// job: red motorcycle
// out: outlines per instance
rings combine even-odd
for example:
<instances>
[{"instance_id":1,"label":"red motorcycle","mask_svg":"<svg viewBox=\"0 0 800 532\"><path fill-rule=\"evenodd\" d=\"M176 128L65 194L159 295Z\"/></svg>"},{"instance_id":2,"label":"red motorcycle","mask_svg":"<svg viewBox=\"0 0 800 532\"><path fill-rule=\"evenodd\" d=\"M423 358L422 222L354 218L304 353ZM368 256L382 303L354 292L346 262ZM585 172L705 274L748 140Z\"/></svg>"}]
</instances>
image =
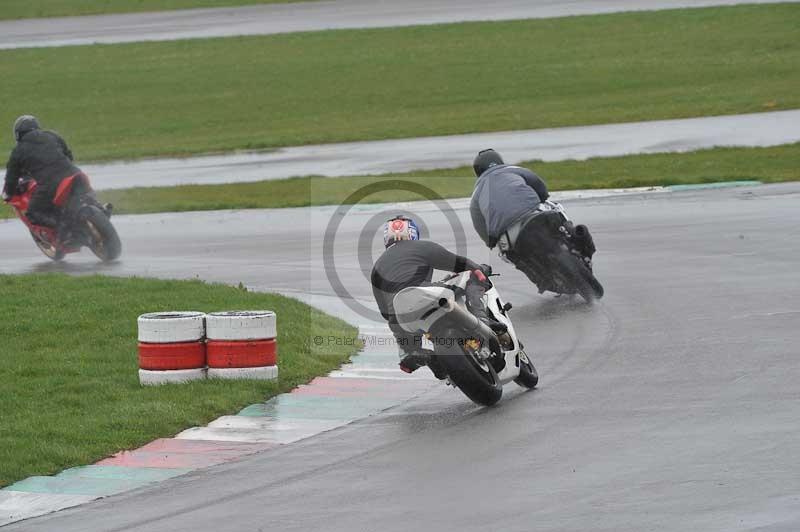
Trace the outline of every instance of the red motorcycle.
<instances>
[{"instance_id":1,"label":"red motorcycle","mask_svg":"<svg viewBox=\"0 0 800 532\"><path fill-rule=\"evenodd\" d=\"M7 203L13 206L19 217L28 228L35 243L46 256L55 261L63 259L66 254L79 252L82 247L88 247L101 261L108 262L117 259L121 253L122 246L118 235L110 220L112 205L102 205L97 200L86 175L79 173L64 180L60 183L53 201L59 215L59 223L57 228L42 226L31 223L26 214L33 193L37 186L36 180L27 178L20 179L17 194L8 198Z\"/></svg>"}]
</instances>

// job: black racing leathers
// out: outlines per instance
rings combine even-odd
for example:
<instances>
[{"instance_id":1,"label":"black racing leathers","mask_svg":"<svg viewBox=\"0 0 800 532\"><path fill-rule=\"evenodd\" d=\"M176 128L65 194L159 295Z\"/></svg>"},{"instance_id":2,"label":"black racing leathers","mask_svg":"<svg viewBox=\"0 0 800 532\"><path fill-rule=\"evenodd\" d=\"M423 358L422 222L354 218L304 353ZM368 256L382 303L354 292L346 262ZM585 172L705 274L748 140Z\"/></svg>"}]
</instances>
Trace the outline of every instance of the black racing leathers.
<instances>
[{"instance_id":1,"label":"black racing leathers","mask_svg":"<svg viewBox=\"0 0 800 532\"><path fill-rule=\"evenodd\" d=\"M591 259L596 250L591 234L585 225L574 226L572 222L565 219L560 213L551 211L538 214L527 220L518 235L512 249L508 251L507 256L518 269L527 275L530 280L542 291L558 291L552 281L548 257L553 256L561 252L561 227L569 234L572 245L581 255L589 259L587 266L591 269Z\"/></svg>"},{"instance_id":2,"label":"black racing leathers","mask_svg":"<svg viewBox=\"0 0 800 532\"><path fill-rule=\"evenodd\" d=\"M432 279L433 271L458 272L480 269L480 266L467 258L452 253L440 245L430 241L401 241L388 248L376 262L371 273L371 280L374 296L381 314L387 321L403 352L408 353L420 348L420 339L405 331L398 325L393 305L393 296L404 288L429 284Z\"/></svg>"},{"instance_id":3,"label":"black racing leathers","mask_svg":"<svg viewBox=\"0 0 800 532\"><path fill-rule=\"evenodd\" d=\"M18 182L21 177L32 177L37 183L37 188L32 197L27 214L32 222L52 225L54 216L52 202L59 184L64 179L80 172L79 168L73 164L73 155L63 138L53 131L37 130L24 134L11 153L7 165L4 187L4 192L10 196L16 194Z\"/></svg>"},{"instance_id":4,"label":"black racing leathers","mask_svg":"<svg viewBox=\"0 0 800 532\"><path fill-rule=\"evenodd\" d=\"M545 212L537 215L528 220L522 228L513 247L507 255L517 269L524 273L541 291L549 290L557 291L550 280L547 257L558 252L560 248L558 227L563 223L561 215L555 212Z\"/></svg>"}]
</instances>

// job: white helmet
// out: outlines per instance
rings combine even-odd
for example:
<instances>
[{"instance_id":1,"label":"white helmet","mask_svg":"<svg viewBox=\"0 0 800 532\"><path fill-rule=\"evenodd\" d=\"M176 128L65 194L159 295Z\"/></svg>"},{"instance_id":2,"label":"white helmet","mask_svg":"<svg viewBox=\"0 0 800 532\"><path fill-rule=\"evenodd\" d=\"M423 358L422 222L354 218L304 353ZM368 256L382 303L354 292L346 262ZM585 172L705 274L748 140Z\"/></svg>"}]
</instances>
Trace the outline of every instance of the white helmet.
<instances>
[{"instance_id":1,"label":"white helmet","mask_svg":"<svg viewBox=\"0 0 800 532\"><path fill-rule=\"evenodd\" d=\"M383 226L384 238L384 245L387 248L399 241L404 240L419 240L419 229L413 220L401 215L387 221Z\"/></svg>"}]
</instances>

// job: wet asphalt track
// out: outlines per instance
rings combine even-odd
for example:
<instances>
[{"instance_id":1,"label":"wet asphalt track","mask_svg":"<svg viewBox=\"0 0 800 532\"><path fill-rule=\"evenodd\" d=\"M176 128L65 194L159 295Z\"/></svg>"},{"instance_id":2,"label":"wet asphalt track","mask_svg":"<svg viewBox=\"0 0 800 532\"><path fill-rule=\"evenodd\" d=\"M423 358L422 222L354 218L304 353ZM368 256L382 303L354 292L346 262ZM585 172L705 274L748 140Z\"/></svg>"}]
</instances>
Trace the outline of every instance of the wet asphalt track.
<instances>
[{"instance_id":1,"label":"wet asphalt track","mask_svg":"<svg viewBox=\"0 0 800 532\"><path fill-rule=\"evenodd\" d=\"M484 0L408 0L396 1L346 0L324 1L213 9L201 9L165 12L42 19L29 19L21 21L0 21L0 49L169 40L247 35L258 35L332 29L372 28L471 21L504 20L675 8L746 3L755 4L786 1L780 0L630 0L492 0L490 9Z\"/></svg>"},{"instance_id":2,"label":"wet asphalt track","mask_svg":"<svg viewBox=\"0 0 800 532\"><path fill-rule=\"evenodd\" d=\"M457 392L443 387L380 415L293 445L53 515L11 525L3 531L239 531L243 530L520 531L725 531L793 532L800 529L799 406L800 282L799 276L800 184L668 193L564 202L572 216L592 226L599 246L595 270L607 289L607 298L591 308L572 299L535 295L520 275L494 260L502 293L516 305L512 316L536 359L542 378L540 390L525 394L511 384L499 406L477 409ZM0 272L59 271L191 277L250 284L256 287L330 294L318 251L331 209L118 217L116 221L126 246L122 263L104 269L85 255L58 266L43 262L17 222L0 224ZM361 226L379 212L365 207L346 216L335 247L337 270L357 298L370 293L354 257ZM449 224L433 209L412 205L412 209L443 243L454 244ZM479 261L489 258L468 231L469 253Z\"/></svg>"},{"instance_id":3,"label":"wet asphalt track","mask_svg":"<svg viewBox=\"0 0 800 532\"><path fill-rule=\"evenodd\" d=\"M333 177L460 167L470 164L477 152L488 147L496 148L510 164L534 159L546 161L583 160L593 157L607 157L646 153L685 152L722 146L765 147L800 141L800 110L613 124L386 140L289 147L268 152L242 153L186 158L169 158L82 165L97 190L128 188L133 183L140 187L247 182L314 175Z\"/></svg>"}]
</instances>

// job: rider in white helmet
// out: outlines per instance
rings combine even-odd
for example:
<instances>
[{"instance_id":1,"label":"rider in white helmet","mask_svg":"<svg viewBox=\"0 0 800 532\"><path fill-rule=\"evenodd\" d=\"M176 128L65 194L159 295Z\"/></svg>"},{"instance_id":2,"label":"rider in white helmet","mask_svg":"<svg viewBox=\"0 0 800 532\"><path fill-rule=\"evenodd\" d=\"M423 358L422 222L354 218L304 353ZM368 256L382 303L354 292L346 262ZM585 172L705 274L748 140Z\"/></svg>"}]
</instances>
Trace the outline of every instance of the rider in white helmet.
<instances>
[{"instance_id":1,"label":"rider in white helmet","mask_svg":"<svg viewBox=\"0 0 800 532\"><path fill-rule=\"evenodd\" d=\"M484 271L491 273L490 268L474 262L467 258L454 254L435 242L420 240L419 228L413 220L404 216L398 216L387 221L383 227L385 251L375 263L371 275L374 296L382 316L386 319L396 338L401 351L400 368L408 374L423 366L430 364L431 369L438 378L446 377L426 352L421 350L421 337L407 332L398 325L393 306L394 295L405 288L425 285L431 282L434 270L450 272L477 271L476 275L485 281ZM467 300L471 311L498 332L505 330L503 324L488 318L481 299L484 288L478 283L472 283L468 288Z\"/></svg>"}]
</instances>

